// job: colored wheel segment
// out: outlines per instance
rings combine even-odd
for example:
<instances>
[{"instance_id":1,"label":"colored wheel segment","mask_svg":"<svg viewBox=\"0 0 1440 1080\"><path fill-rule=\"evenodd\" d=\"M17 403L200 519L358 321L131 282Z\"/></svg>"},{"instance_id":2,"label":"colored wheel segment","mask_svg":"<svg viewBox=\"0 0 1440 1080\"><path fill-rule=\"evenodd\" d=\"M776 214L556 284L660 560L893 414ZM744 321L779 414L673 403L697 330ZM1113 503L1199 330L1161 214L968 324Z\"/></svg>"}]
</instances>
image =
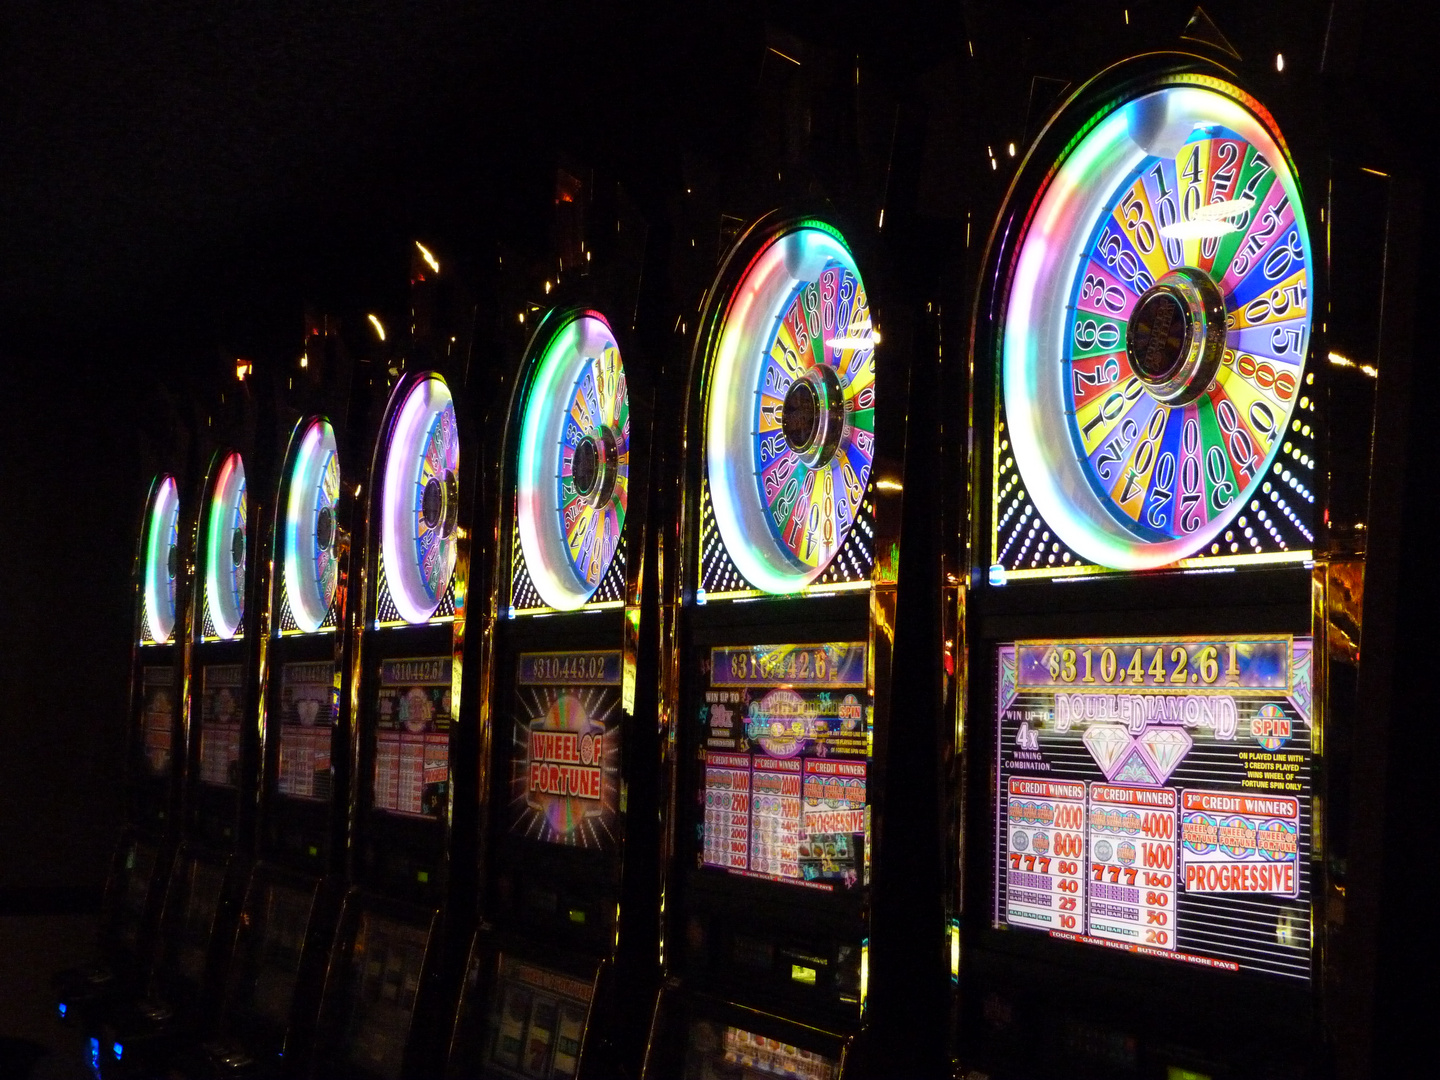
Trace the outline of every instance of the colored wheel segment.
<instances>
[{"instance_id":1,"label":"colored wheel segment","mask_svg":"<svg viewBox=\"0 0 1440 1080\"><path fill-rule=\"evenodd\" d=\"M243 618L246 566L248 501L246 495L246 477L243 462L239 454L230 452L221 462L211 494L207 522L205 565L207 597L211 622L217 636L228 641L239 632Z\"/></svg>"},{"instance_id":2,"label":"colored wheel segment","mask_svg":"<svg viewBox=\"0 0 1440 1080\"><path fill-rule=\"evenodd\" d=\"M841 549L858 517L868 486L874 453L874 335L863 282L848 248L835 231L813 222L774 236L751 263L730 299L711 368L707 409L707 473L717 524L732 560L751 585L769 593L790 593L815 581Z\"/></svg>"},{"instance_id":3,"label":"colored wheel segment","mask_svg":"<svg viewBox=\"0 0 1440 1080\"><path fill-rule=\"evenodd\" d=\"M1074 147L1042 196L1021 245L1006 314L1002 379L1016 462L1040 514L1070 548L1099 565L1127 570L1162 566L1202 552L1250 499L1279 452L1299 395L1311 324L1311 253L1299 190L1288 159L1263 109L1234 88L1210 79L1205 85L1170 86L1135 97L1099 120Z\"/></svg>"},{"instance_id":4,"label":"colored wheel segment","mask_svg":"<svg viewBox=\"0 0 1440 1080\"><path fill-rule=\"evenodd\" d=\"M574 610L589 601L614 562L623 536L628 498L630 415L626 375L612 329L596 312L559 312L537 332L539 354L523 410L517 460L517 511L521 548L532 580L545 603L556 610Z\"/></svg>"},{"instance_id":5,"label":"colored wheel segment","mask_svg":"<svg viewBox=\"0 0 1440 1080\"><path fill-rule=\"evenodd\" d=\"M175 589L179 567L178 540L178 522L179 502L176 482L172 476L164 475L156 481L147 519L142 590L144 609L144 628L151 642L161 644L169 642L174 629L176 611Z\"/></svg>"},{"instance_id":6,"label":"colored wheel segment","mask_svg":"<svg viewBox=\"0 0 1440 1080\"><path fill-rule=\"evenodd\" d=\"M443 379L431 373L414 382L396 412L386 456L382 514L382 551L387 585L399 615L408 623L417 624L430 620L446 594L457 556L455 535L459 505L459 438L453 400Z\"/></svg>"},{"instance_id":7,"label":"colored wheel segment","mask_svg":"<svg viewBox=\"0 0 1440 1080\"><path fill-rule=\"evenodd\" d=\"M337 574L335 559L335 510L340 488L340 474L335 433L327 420L316 416L307 423L293 457L288 487L286 514L285 575L287 597L297 626L307 634L323 626L334 598Z\"/></svg>"}]
</instances>

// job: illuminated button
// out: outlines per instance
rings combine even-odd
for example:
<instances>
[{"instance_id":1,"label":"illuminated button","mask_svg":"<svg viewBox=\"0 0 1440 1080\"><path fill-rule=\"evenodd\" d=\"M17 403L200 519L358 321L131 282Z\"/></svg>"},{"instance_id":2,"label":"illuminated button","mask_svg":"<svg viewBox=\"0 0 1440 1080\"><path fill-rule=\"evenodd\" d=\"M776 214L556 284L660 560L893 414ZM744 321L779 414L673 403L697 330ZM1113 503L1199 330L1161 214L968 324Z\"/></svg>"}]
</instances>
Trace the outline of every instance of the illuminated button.
<instances>
[{"instance_id":1,"label":"illuminated button","mask_svg":"<svg viewBox=\"0 0 1440 1080\"><path fill-rule=\"evenodd\" d=\"M803 984L812 986L816 984L817 977L817 973L816 969L808 966L797 964L791 964L791 976L792 980Z\"/></svg>"}]
</instances>

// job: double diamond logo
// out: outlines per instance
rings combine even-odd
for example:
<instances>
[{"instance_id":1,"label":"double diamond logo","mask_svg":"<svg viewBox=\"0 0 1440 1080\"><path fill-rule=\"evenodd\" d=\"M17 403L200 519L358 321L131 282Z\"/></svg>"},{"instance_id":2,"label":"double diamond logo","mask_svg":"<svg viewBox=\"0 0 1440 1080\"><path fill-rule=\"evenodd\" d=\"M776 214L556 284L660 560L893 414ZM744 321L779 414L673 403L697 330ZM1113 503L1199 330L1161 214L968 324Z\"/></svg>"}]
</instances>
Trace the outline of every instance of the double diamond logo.
<instances>
[{"instance_id":1,"label":"double diamond logo","mask_svg":"<svg viewBox=\"0 0 1440 1080\"><path fill-rule=\"evenodd\" d=\"M1156 786L1163 785L1193 745L1193 738L1181 727L1150 727L1139 736L1131 736L1125 727L1117 724L1100 723L1089 726L1082 738L1085 746L1110 782L1122 782Z\"/></svg>"}]
</instances>

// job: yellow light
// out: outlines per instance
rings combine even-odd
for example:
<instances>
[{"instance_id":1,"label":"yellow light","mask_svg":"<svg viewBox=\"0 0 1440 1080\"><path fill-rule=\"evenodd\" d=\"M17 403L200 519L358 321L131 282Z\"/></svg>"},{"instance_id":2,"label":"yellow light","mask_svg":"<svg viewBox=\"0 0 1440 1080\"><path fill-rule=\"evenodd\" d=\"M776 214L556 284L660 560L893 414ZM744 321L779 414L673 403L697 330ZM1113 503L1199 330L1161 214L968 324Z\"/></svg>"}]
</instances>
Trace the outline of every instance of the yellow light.
<instances>
[{"instance_id":1,"label":"yellow light","mask_svg":"<svg viewBox=\"0 0 1440 1080\"><path fill-rule=\"evenodd\" d=\"M547 280L544 285L544 290L547 295L551 292L551 282Z\"/></svg>"},{"instance_id":2,"label":"yellow light","mask_svg":"<svg viewBox=\"0 0 1440 1080\"><path fill-rule=\"evenodd\" d=\"M1016 153L1016 149L1015 144L1012 142L1008 144L1008 154L1010 157L1014 157Z\"/></svg>"},{"instance_id":3,"label":"yellow light","mask_svg":"<svg viewBox=\"0 0 1440 1080\"><path fill-rule=\"evenodd\" d=\"M1277 72L1283 72L1284 68L1284 59L1283 54L1277 53L1275 63Z\"/></svg>"},{"instance_id":4,"label":"yellow light","mask_svg":"<svg viewBox=\"0 0 1440 1080\"><path fill-rule=\"evenodd\" d=\"M367 318L372 325L380 341L386 341L386 333L382 323L378 317L373 313L367 315Z\"/></svg>"},{"instance_id":5,"label":"yellow light","mask_svg":"<svg viewBox=\"0 0 1440 1080\"><path fill-rule=\"evenodd\" d=\"M253 372L253 362L242 358L237 358L235 362L235 367L236 377L238 381L242 381Z\"/></svg>"},{"instance_id":6,"label":"yellow light","mask_svg":"<svg viewBox=\"0 0 1440 1080\"><path fill-rule=\"evenodd\" d=\"M1328 360L1333 366L1348 367L1356 367L1354 361L1334 351L1328 353Z\"/></svg>"},{"instance_id":7,"label":"yellow light","mask_svg":"<svg viewBox=\"0 0 1440 1080\"><path fill-rule=\"evenodd\" d=\"M887 479L878 479L875 485L878 490L887 491L899 492L903 490L903 485L898 481Z\"/></svg>"},{"instance_id":8,"label":"yellow light","mask_svg":"<svg viewBox=\"0 0 1440 1080\"><path fill-rule=\"evenodd\" d=\"M519 313L518 318L520 323L524 324L525 320L525 316L523 311Z\"/></svg>"},{"instance_id":9,"label":"yellow light","mask_svg":"<svg viewBox=\"0 0 1440 1080\"><path fill-rule=\"evenodd\" d=\"M415 245L426 264L430 267L432 271L438 274L440 271L440 266L437 260L430 250L417 240Z\"/></svg>"},{"instance_id":10,"label":"yellow light","mask_svg":"<svg viewBox=\"0 0 1440 1080\"><path fill-rule=\"evenodd\" d=\"M869 956L868 938L862 944L860 962L860 981L859 990L861 1011L864 1012L868 994Z\"/></svg>"}]
</instances>

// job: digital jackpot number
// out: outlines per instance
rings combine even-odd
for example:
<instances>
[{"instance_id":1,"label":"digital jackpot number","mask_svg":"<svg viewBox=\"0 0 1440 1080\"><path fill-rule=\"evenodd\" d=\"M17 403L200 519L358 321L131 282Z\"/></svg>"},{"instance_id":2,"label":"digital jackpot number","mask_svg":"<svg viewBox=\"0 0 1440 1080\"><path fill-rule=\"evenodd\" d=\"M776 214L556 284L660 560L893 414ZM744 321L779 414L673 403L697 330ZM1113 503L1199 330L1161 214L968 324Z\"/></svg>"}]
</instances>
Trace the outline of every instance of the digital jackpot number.
<instances>
[{"instance_id":1,"label":"digital jackpot number","mask_svg":"<svg viewBox=\"0 0 1440 1080\"><path fill-rule=\"evenodd\" d=\"M1213 685L1221 681L1222 671L1228 682L1237 680L1240 672L1235 642L1220 647L1212 644L1196 648L1194 644L1081 647L1064 645L1051 647L1045 663L1053 681L1060 683L1147 686L1183 685Z\"/></svg>"}]
</instances>

